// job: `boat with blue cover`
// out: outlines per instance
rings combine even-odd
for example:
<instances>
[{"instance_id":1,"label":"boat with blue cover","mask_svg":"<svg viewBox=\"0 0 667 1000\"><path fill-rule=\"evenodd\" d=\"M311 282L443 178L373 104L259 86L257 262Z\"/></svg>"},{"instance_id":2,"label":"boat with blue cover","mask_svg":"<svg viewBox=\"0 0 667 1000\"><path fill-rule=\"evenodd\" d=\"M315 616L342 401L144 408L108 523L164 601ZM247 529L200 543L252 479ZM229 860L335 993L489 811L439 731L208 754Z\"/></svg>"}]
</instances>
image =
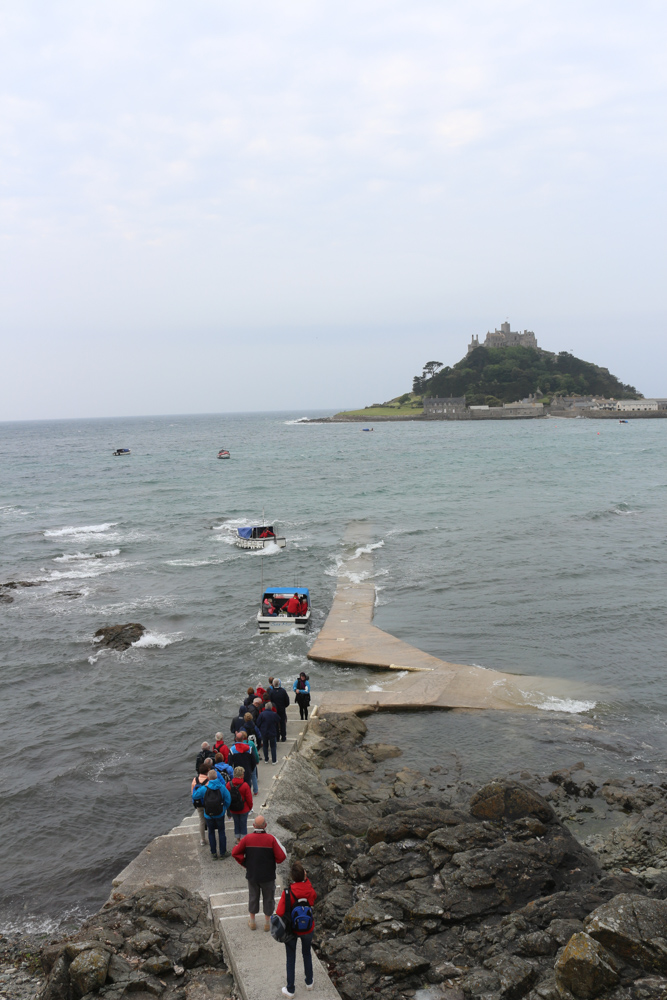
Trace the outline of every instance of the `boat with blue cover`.
<instances>
[{"instance_id":1,"label":"boat with blue cover","mask_svg":"<svg viewBox=\"0 0 667 1000\"><path fill-rule=\"evenodd\" d=\"M282 587L264 587L261 606L257 616L259 630L265 632L288 631L293 629L304 630L307 626L311 618L311 610L309 589L299 586L286 586Z\"/></svg>"},{"instance_id":2,"label":"boat with blue cover","mask_svg":"<svg viewBox=\"0 0 667 1000\"><path fill-rule=\"evenodd\" d=\"M131 454L130 448L118 448L112 453L114 457L129 455Z\"/></svg>"},{"instance_id":3,"label":"boat with blue cover","mask_svg":"<svg viewBox=\"0 0 667 1000\"><path fill-rule=\"evenodd\" d=\"M258 550L266 548L273 545L284 549L286 545L286 537L277 537L272 525L256 525L248 527L241 527L237 529L237 536L235 540L236 546L243 549Z\"/></svg>"}]
</instances>

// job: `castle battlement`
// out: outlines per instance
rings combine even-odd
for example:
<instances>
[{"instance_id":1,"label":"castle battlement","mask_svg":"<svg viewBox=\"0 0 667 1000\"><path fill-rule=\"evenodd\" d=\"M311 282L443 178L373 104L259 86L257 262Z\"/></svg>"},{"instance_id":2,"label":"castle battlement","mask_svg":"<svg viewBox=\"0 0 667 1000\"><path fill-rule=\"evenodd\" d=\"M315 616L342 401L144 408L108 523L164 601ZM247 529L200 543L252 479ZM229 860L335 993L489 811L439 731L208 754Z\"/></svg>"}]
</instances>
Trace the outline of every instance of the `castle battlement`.
<instances>
[{"instance_id":1,"label":"castle battlement","mask_svg":"<svg viewBox=\"0 0 667 1000\"><path fill-rule=\"evenodd\" d=\"M496 329L492 332L487 332L486 337L482 345L480 345L479 336L473 335L467 350L468 354L480 346L498 348L513 346L521 346L535 349L539 349L534 332L525 330L521 333L519 332L511 331L509 321L501 324L500 330Z\"/></svg>"}]
</instances>

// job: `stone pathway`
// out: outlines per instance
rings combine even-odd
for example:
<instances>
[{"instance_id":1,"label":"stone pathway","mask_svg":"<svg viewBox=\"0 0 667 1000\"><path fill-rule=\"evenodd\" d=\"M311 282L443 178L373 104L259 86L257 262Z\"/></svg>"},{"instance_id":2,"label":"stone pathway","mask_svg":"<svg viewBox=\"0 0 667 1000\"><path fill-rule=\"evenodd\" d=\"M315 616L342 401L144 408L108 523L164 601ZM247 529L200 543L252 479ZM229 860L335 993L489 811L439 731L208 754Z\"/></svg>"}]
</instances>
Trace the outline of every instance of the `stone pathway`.
<instances>
[{"instance_id":1,"label":"stone pathway","mask_svg":"<svg viewBox=\"0 0 667 1000\"><path fill-rule=\"evenodd\" d=\"M212 914L221 934L226 961L234 975L236 985L243 1000L268 1000L281 997L281 990L285 983L285 949L263 930L263 915L258 915L256 932L247 927L247 885L244 869L230 857L222 861L212 860L208 844L200 847L197 815L192 813L167 834L154 840L113 880L114 892L125 892L146 884L182 886L209 899ZM281 781L282 765L287 755L297 747L305 725L298 718L298 708L292 705L288 711L288 741L278 744L278 760L276 765L260 763L258 772L259 790L249 822L250 829L253 817L261 812L267 819L269 831L277 835L286 849L291 835L275 828L275 818L285 812L286 789L281 789L281 805L272 810L271 802L275 788ZM301 957L297 956L296 994L302 997L308 996L315 1000L337 1000L339 996L320 961L313 955L315 987L307 993L304 983ZM278 868L276 904L288 875L287 864ZM226 827L228 851L234 845L233 826L229 821Z\"/></svg>"}]
</instances>

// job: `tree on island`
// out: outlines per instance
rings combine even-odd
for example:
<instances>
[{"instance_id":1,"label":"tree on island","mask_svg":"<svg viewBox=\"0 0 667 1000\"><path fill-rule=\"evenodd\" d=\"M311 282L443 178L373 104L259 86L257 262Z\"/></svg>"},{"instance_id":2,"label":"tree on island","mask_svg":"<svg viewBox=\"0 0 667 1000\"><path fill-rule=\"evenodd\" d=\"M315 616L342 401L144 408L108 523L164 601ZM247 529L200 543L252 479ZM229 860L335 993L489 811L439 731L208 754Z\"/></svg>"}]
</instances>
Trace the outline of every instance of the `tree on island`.
<instances>
[{"instance_id":1,"label":"tree on island","mask_svg":"<svg viewBox=\"0 0 667 1000\"><path fill-rule=\"evenodd\" d=\"M445 367L436 374L437 369L443 366L437 362L427 362L421 374L413 379L413 392L422 395L442 397L465 397L468 405L497 405L518 400L539 391L539 396L551 398L556 395L591 395L606 398L624 399L643 398L633 386L624 384L606 369L577 358L567 351L556 353L519 346L497 348L479 346L452 367Z\"/></svg>"}]
</instances>

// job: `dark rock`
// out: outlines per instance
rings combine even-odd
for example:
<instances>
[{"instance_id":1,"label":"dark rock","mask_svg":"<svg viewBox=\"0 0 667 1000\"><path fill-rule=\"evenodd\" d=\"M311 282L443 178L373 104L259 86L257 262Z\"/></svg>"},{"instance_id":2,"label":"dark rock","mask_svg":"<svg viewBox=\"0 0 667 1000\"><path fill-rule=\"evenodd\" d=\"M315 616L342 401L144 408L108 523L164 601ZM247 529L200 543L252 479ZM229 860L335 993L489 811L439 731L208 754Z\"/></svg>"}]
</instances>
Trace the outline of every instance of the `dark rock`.
<instances>
[{"instance_id":1,"label":"dark rock","mask_svg":"<svg viewBox=\"0 0 667 1000\"><path fill-rule=\"evenodd\" d=\"M561 991L572 994L584 1000L594 997L616 985L619 980L615 959L600 943L585 933L576 933L570 940L555 964L556 982Z\"/></svg>"},{"instance_id":2,"label":"dark rock","mask_svg":"<svg viewBox=\"0 0 667 1000\"><path fill-rule=\"evenodd\" d=\"M538 972L535 966L516 956L503 954L486 961L485 966L498 974L500 995L507 1000L519 1000L528 992L538 976Z\"/></svg>"},{"instance_id":3,"label":"dark rock","mask_svg":"<svg viewBox=\"0 0 667 1000\"><path fill-rule=\"evenodd\" d=\"M313 815L300 812L296 812L286 816L281 816L277 819L277 823L285 829L289 830L299 836L313 830L315 825Z\"/></svg>"},{"instance_id":4,"label":"dark rock","mask_svg":"<svg viewBox=\"0 0 667 1000\"><path fill-rule=\"evenodd\" d=\"M556 939L549 933L545 931L536 931L521 936L516 941L512 951L520 955L531 957L552 955L556 953L558 946Z\"/></svg>"},{"instance_id":5,"label":"dark rock","mask_svg":"<svg viewBox=\"0 0 667 1000\"><path fill-rule=\"evenodd\" d=\"M378 898L364 898L352 906L345 915L343 923L343 928L346 934L358 929L402 917L402 909L396 905Z\"/></svg>"},{"instance_id":6,"label":"dark rock","mask_svg":"<svg viewBox=\"0 0 667 1000\"><path fill-rule=\"evenodd\" d=\"M588 935L630 963L648 971L667 972L667 902L638 895L620 894L598 908L585 919L584 925Z\"/></svg>"},{"instance_id":7,"label":"dark rock","mask_svg":"<svg viewBox=\"0 0 667 1000\"><path fill-rule=\"evenodd\" d=\"M141 971L156 976L162 976L172 971L173 965L169 958L165 954L151 955L141 966Z\"/></svg>"},{"instance_id":8,"label":"dark rock","mask_svg":"<svg viewBox=\"0 0 667 1000\"><path fill-rule=\"evenodd\" d=\"M368 843L373 845L382 841L391 842L403 840L409 837L424 839L431 833L447 824L447 817L444 810L425 808L414 808L394 815L384 816L372 823L368 829L367 836Z\"/></svg>"},{"instance_id":9,"label":"dark rock","mask_svg":"<svg viewBox=\"0 0 667 1000\"><path fill-rule=\"evenodd\" d=\"M556 817L546 800L525 785L507 780L497 780L485 785L474 794L470 801L470 813L479 819L494 820L506 819L515 820L531 814L544 823L552 823Z\"/></svg>"},{"instance_id":10,"label":"dark rock","mask_svg":"<svg viewBox=\"0 0 667 1000\"><path fill-rule=\"evenodd\" d=\"M366 835L376 809L368 804L362 805L349 804L335 807L328 816L328 822L333 834L338 835L350 834L361 837Z\"/></svg>"},{"instance_id":11,"label":"dark rock","mask_svg":"<svg viewBox=\"0 0 667 1000\"><path fill-rule=\"evenodd\" d=\"M347 884L342 884L335 887L317 906L317 914L318 926L335 929L342 923L344 917L353 904L354 900L354 886Z\"/></svg>"},{"instance_id":12,"label":"dark rock","mask_svg":"<svg viewBox=\"0 0 667 1000\"><path fill-rule=\"evenodd\" d=\"M401 755L403 751L397 746L390 744L379 743L375 744L365 744L365 750L370 756L374 763L379 763L388 759L397 757Z\"/></svg>"},{"instance_id":13,"label":"dark rock","mask_svg":"<svg viewBox=\"0 0 667 1000\"><path fill-rule=\"evenodd\" d=\"M123 625L118 625L102 627L94 633L95 638L99 638L99 644L103 647L110 648L115 650L122 651L128 648L134 643L139 640L146 631L145 627L138 623L130 623Z\"/></svg>"},{"instance_id":14,"label":"dark rock","mask_svg":"<svg viewBox=\"0 0 667 1000\"><path fill-rule=\"evenodd\" d=\"M98 947L94 947L83 951L74 958L69 967L69 977L75 997L82 997L104 985L107 977L107 973L110 957L110 952Z\"/></svg>"},{"instance_id":15,"label":"dark rock","mask_svg":"<svg viewBox=\"0 0 667 1000\"><path fill-rule=\"evenodd\" d=\"M574 934L583 931L583 925L582 921L573 919L555 919L548 925L547 930L550 936L556 941L558 945L565 945Z\"/></svg>"},{"instance_id":16,"label":"dark rock","mask_svg":"<svg viewBox=\"0 0 667 1000\"><path fill-rule=\"evenodd\" d=\"M380 973L397 978L404 978L410 975L424 972L429 968L430 962L424 956L419 954L408 946L397 944L390 945L379 943L372 946L365 955L365 960L368 965L376 966Z\"/></svg>"},{"instance_id":17,"label":"dark rock","mask_svg":"<svg viewBox=\"0 0 667 1000\"><path fill-rule=\"evenodd\" d=\"M341 865L349 865L350 861L367 850L367 843L351 836L343 837L332 837L314 830L304 837L297 840L294 844L292 849L295 856L300 859L312 856L331 858Z\"/></svg>"}]
</instances>

